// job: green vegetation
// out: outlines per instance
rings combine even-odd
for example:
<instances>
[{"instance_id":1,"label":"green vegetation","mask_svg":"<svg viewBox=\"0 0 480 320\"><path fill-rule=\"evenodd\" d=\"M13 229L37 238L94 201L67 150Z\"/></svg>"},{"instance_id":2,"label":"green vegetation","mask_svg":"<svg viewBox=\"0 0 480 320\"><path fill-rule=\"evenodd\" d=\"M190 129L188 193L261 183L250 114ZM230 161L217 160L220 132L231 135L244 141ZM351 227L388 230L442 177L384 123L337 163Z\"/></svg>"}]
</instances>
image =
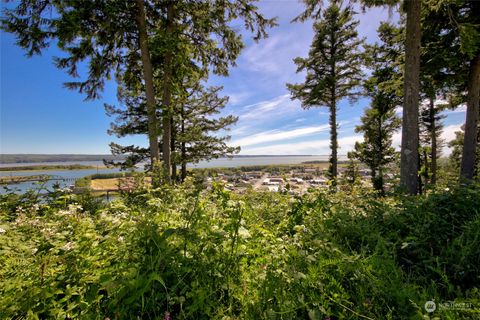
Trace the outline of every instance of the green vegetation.
<instances>
[{"instance_id":1,"label":"green vegetation","mask_svg":"<svg viewBox=\"0 0 480 320\"><path fill-rule=\"evenodd\" d=\"M25 182L30 181L45 181L50 179L50 176L46 175L31 175L29 176L4 176L0 177L0 184L12 184Z\"/></svg>"},{"instance_id":2,"label":"green vegetation","mask_svg":"<svg viewBox=\"0 0 480 320\"><path fill-rule=\"evenodd\" d=\"M438 303L452 301L469 303L465 310L437 309L431 316L447 319L477 319L480 312L480 245L480 185L440 190L418 197L393 196L382 198L369 191L359 189L335 193L313 192L300 197L271 193L233 194L216 185L211 191L203 191L188 182L177 188L139 189L105 205L87 194L76 196L55 191L48 194L41 204L33 191L24 195L2 194L0 204L0 301L2 318L111 319L327 319L423 319L425 301L434 300Z\"/></svg>"}]
</instances>

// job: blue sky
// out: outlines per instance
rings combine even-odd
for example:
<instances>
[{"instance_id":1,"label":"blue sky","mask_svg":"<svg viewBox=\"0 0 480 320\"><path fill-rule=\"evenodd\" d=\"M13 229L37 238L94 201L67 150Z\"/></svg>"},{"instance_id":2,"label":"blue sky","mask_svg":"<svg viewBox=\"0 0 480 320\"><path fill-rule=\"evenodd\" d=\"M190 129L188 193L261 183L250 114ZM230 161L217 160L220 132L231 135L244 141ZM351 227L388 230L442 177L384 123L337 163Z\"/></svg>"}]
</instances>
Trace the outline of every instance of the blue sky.
<instances>
[{"instance_id":1,"label":"blue sky","mask_svg":"<svg viewBox=\"0 0 480 320\"><path fill-rule=\"evenodd\" d=\"M224 86L223 94L231 96L224 114L233 114L239 116L239 121L228 133L232 138L230 144L242 146L241 154L329 154L329 138L328 115L326 108L302 109L299 101L291 101L285 83L297 83L303 80L303 74L296 74L296 68L292 59L298 56L306 57L313 36L312 23L289 23L292 19L302 11L302 5L296 1L261 1L259 5L263 13L268 17L278 16L279 26L269 30L270 37L255 44L245 33L246 47L237 61L237 66L231 69L229 78L211 76L210 84ZM108 83L100 100L85 102L84 96L74 91L63 88L62 83L71 80L64 72L53 67L52 57L63 54L54 46L39 56L27 58L22 50L15 46L15 40L11 35L1 32L0 70L0 153L63 153L102 154L109 153L108 144L113 141L123 144L147 145L146 137L141 136L118 139L107 134L111 119L104 114L103 103L117 104L115 83ZM361 137L353 131L369 101L361 98L352 106L346 101L341 101L338 114L340 154L346 154ZM377 8L358 15L360 21L359 34L369 42L377 42L376 29L381 21L396 21L396 14L390 15L388 9ZM454 138L454 134L465 120L464 106L453 112L448 112L443 137L448 141ZM394 145L400 145L400 132L394 135Z\"/></svg>"}]
</instances>

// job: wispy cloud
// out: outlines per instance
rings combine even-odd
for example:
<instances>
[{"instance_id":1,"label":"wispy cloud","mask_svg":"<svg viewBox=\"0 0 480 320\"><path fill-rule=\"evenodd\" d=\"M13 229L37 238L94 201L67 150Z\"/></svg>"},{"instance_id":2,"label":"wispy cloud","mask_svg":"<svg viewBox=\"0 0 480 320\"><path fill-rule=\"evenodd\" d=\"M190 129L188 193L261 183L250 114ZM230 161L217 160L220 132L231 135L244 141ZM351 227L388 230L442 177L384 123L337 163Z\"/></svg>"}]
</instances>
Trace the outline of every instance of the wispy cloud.
<instances>
[{"instance_id":1,"label":"wispy cloud","mask_svg":"<svg viewBox=\"0 0 480 320\"><path fill-rule=\"evenodd\" d=\"M265 147L246 148L242 150L242 154L257 155L276 155L280 154L285 155L306 154L325 155L330 154L330 139L318 139L320 140L298 142L281 144L270 145ZM353 135L338 139L339 145L339 154L345 154L354 148L355 142L364 140L361 135Z\"/></svg>"},{"instance_id":2,"label":"wispy cloud","mask_svg":"<svg viewBox=\"0 0 480 320\"><path fill-rule=\"evenodd\" d=\"M443 152L443 155L447 156L451 153L451 149L447 146L448 143L456 138L455 132L460 131L463 124L464 123L458 123L456 124L452 124L444 127L441 134L440 138L446 142L445 146L441 152ZM401 142L402 130L398 130L392 137L392 145L397 149L395 150L399 151L401 146Z\"/></svg>"},{"instance_id":3,"label":"wispy cloud","mask_svg":"<svg viewBox=\"0 0 480 320\"><path fill-rule=\"evenodd\" d=\"M236 106L234 105L239 105L242 103L251 96L251 92L250 91L246 91L244 92L240 92L228 93L224 94L230 97L229 98L228 104L231 105Z\"/></svg>"},{"instance_id":4,"label":"wispy cloud","mask_svg":"<svg viewBox=\"0 0 480 320\"><path fill-rule=\"evenodd\" d=\"M239 121L243 125L247 125L251 121L258 121L268 119L271 121L290 114L296 113L301 110L300 105L298 101L292 101L289 94L285 94L276 97L269 100L262 101L257 103L245 106L241 109L243 110L239 115Z\"/></svg>"},{"instance_id":5,"label":"wispy cloud","mask_svg":"<svg viewBox=\"0 0 480 320\"><path fill-rule=\"evenodd\" d=\"M456 108L452 110L446 110L445 109L444 114L449 115L447 114L461 113L465 113L467 111L467 107L466 104L461 104Z\"/></svg>"},{"instance_id":6,"label":"wispy cloud","mask_svg":"<svg viewBox=\"0 0 480 320\"><path fill-rule=\"evenodd\" d=\"M310 135L328 130L329 125L322 125L320 126L314 126L284 131L278 130L274 130L262 132L233 141L232 140L232 145L238 145L242 147L276 141L283 140L288 140L300 137L310 136Z\"/></svg>"}]
</instances>

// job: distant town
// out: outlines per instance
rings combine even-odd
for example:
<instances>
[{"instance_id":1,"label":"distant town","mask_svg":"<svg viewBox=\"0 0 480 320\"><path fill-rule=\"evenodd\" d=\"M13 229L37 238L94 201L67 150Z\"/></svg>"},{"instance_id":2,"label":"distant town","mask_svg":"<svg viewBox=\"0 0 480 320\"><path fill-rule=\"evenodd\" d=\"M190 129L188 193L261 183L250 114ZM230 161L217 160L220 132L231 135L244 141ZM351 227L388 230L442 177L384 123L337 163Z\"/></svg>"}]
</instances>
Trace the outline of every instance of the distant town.
<instances>
[{"instance_id":1,"label":"distant town","mask_svg":"<svg viewBox=\"0 0 480 320\"><path fill-rule=\"evenodd\" d=\"M242 193L249 189L258 191L281 192L287 192L291 194L303 194L312 188L328 188L329 184L328 171L328 162L323 164L313 165L275 166L267 166L254 171L246 171L238 169L231 170L227 169L210 170L205 178L205 183L207 188L211 188L214 182L223 184L226 189L240 193ZM359 167L357 171L357 183L367 186L371 186L371 169ZM341 184L352 182L350 177L347 173L348 168L345 166L341 166L337 169L339 174L338 178ZM393 173L386 174L387 188L391 187L396 177Z\"/></svg>"}]
</instances>

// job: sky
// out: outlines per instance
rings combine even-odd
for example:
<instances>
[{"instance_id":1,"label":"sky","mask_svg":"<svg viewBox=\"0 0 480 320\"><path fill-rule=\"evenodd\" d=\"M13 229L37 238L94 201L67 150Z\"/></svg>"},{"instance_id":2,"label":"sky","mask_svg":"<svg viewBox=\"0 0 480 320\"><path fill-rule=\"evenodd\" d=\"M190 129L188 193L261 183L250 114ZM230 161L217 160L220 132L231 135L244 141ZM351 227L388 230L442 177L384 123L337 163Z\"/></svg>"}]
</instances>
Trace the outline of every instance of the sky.
<instances>
[{"instance_id":1,"label":"sky","mask_svg":"<svg viewBox=\"0 0 480 320\"><path fill-rule=\"evenodd\" d=\"M297 74L293 59L297 57L306 57L313 37L312 22L290 23L303 10L303 4L293 0L272 0L259 2L260 11L267 17L277 17L279 25L269 30L269 37L256 43L247 32L242 31L246 45L228 77L211 76L208 84L224 86L223 94L230 97L229 102L222 114L234 114L240 118L227 134L231 136L230 145L240 146L242 155L292 155L296 154L325 155L330 154L329 143L328 109L323 107L303 110L299 100L291 100L285 83L302 83L305 74ZM54 45L40 55L27 59L23 50L17 47L13 36L0 30L0 154L19 153L110 154L108 143L115 142L126 145L133 144L148 146L146 135L118 139L107 134L112 119L105 114L103 104L118 104L116 97L116 83L108 82L100 100L84 102L85 96L77 92L64 88L62 83L73 80L63 71L55 68L52 58L63 54ZM346 154L362 136L354 131L369 101L363 97L353 104L341 100L337 117L339 124L339 154ZM360 22L358 32L369 44L378 41L376 31L381 21L397 21L397 15L386 8L373 8L355 16ZM443 139L451 141L465 120L465 106L453 111L447 111ZM393 135L393 142L396 147L400 146L401 132ZM446 147L444 154L450 153ZM401 117L401 109L397 112Z\"/></svg>"}]
</instances>

